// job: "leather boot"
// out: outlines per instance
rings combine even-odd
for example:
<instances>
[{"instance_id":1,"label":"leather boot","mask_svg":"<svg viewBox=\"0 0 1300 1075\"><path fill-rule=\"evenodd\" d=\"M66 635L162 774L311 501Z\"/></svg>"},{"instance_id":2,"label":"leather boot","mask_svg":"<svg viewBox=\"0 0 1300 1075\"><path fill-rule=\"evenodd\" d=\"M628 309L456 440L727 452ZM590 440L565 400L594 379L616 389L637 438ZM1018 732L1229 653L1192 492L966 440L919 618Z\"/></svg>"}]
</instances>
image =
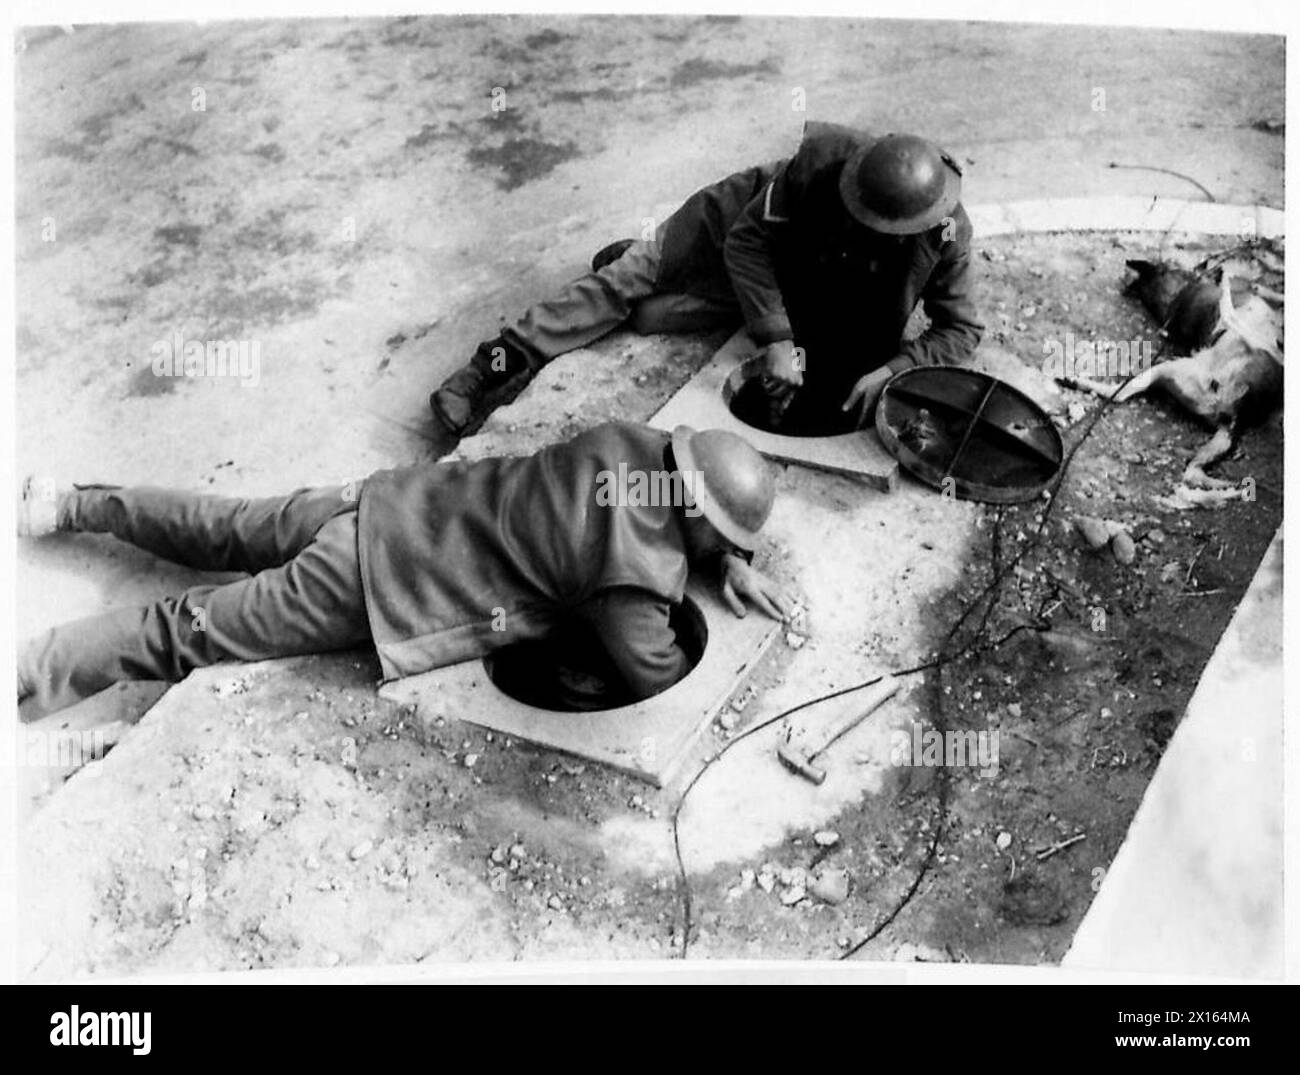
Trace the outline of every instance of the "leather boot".
<instances>
[{"instance_id":1,"label":"leather boot","mask_svg":"<svg viewBox=\"0 0 1300 1075\"><path fill-rule=\"evenodd\" d=\"M604 267L619 259L636 241L632 239L623 239L610 244L603 248L594 255L591 263L592 271L597 273Z\"/></svg>"},{"instance_id":2,"label":"leather boot","mask_svg":"<svg viewBox=\"0 0 1300 1075\"><path fill-rule=\"evenodd\" d=\"M32 474L26 477L20 486L17 507L17 535L24 538L39 538L55 533L58 529L57 519L59 498L66 490L58 488L52 478Z\"/></svg>"},{"instance_id":3,"label":"leather boot","mask_svg":"<svg viewBox=\"0 0 1300 1075\"><path fill-rule=\"evenodd\" d=\"M457 436L466 435L481 424L492 408L491 397L512 384L521 375L531 375L535 366L522 348L502 335L480 344L470 362L446 379L430 398L430 406L436 421L448 432Z\"/></svg>"}]
</instances>

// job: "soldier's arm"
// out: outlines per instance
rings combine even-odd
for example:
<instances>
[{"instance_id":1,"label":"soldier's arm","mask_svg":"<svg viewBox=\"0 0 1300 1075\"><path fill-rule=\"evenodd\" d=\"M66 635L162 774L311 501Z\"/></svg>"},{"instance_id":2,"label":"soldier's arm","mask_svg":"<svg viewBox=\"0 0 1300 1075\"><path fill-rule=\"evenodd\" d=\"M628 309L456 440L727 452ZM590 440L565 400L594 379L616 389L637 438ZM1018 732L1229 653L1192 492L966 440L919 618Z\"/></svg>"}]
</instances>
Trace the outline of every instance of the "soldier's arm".
<instances>
[{"instance_id":1,"label":"soldier's arm","mask_svg":"<svg viewBox=\"0 0 1300 1075\"><path fill-rule=\"evenodd\" d=\"M887 364L894 373L915 366L956 365L968 360L982 337L984 325L979 321L971 296L972 279L971 258L971 226L963 212L958 218L956 232L952 239L944 243L939 260L922 292L921 303L931 322L929 328L916 339L903 344L897 357Z\"/></svg>"},{"instance_id":2,"label":"soldier's arm","mask_svg":"<svg viewBox=\"0 0 1300 1075\"><path fill-rule=\"evenodd\" d=\"M669 622L671 603L646 591L631 587L620 587L599 593L579 607L578 614L590 627L603 646L611 662L620 675L633 699L640 700L658 693L679 681L690 670L690 660L678 644Z\"/></svg>"},{"instance_id":3,"label":"soldier's arm","mask_svg":"<svg viewBox=\"0 0 1300 1075\"><path fill-rule=\"evenodd\" d=\"M788 212L802 192L802 164L797 156L779 165L772 179L744 209L728 231L724 244L724 262L750 336L761 346L793 338L790 320L778 285L772 253L772 238L778 230L789 226Z\"/></svg>"}]
</instances>

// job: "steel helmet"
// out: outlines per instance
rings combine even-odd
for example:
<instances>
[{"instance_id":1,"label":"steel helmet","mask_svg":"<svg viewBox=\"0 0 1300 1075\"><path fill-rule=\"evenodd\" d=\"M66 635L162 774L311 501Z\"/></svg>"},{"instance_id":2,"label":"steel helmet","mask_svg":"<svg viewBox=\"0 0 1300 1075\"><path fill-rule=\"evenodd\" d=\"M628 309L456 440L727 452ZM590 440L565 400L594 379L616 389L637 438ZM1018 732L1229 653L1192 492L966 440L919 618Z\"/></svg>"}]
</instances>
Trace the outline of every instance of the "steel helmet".
<instances>
[{"instance_id":1,"label":"steel helmet","mask_svg":"<svg viewBox=\"0 0 1300 1075\"><path fill-rule=\"evenodd\" d=\"M851 156L842 169L839 186L843 203L856 220L878 232L898 235L919 233L937 225L954 210L960 199L960 170L951 157L920 137L903 134L889 134L863 146Z\"/></svg>"},{"instance_id":2,"label":"steel helmet","mask_svg":"<svg viewBox=\"0 0 1300 1075\"><path fill-rule=\"evenodd\" d=\"M695 478L688 487L701 514L725 538L746 551L754 550L758 532L769 517L775 497L774 477L763 457L738 434L716 429L697 431L683 424L675 428L672 435L672 448L679 473L694 472Z\"/></svg>"}]
</instances>

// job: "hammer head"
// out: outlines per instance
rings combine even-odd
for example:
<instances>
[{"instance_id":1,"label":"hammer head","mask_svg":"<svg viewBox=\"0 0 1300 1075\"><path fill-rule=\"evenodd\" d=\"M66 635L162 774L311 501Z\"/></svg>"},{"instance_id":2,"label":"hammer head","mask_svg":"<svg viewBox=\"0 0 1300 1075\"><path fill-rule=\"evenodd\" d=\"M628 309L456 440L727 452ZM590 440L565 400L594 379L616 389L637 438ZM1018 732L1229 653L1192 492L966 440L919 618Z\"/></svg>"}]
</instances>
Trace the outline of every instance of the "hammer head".
<instances>
[{"instance_id":1,"label":"hammer head","mask_svg":"<svg viewBox=\"0 0 1300 1075\"><path fill-rule=\"evenodd\" d=\"M777 751L779 759L791 771L803 776L815 784L819 785L823 783L825 778L825 771L812 765L803 752L787 741L779 742Z\"/></svg>"}]
</instances>

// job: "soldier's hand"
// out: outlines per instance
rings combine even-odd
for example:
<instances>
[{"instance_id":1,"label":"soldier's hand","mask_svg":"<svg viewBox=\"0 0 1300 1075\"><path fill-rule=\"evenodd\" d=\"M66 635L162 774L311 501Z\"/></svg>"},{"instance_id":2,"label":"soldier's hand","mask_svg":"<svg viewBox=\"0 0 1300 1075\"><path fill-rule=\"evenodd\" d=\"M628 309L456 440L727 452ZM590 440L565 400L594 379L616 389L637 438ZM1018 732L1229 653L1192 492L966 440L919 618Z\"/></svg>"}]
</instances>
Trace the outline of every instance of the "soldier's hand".
<instances>
[{"instance_id":1,"label":"soldier's hand","mask_svg":"<svg viewBox=\"0 0 1300 1075\"><path fill-rule=\"evenodd\" d=\"M727 554L722 557L722 595L727 604L736 616L742 618L746 615L745 598L771 618L783 622L787 622L795 607L795 602L778 584L755 569L738 556Z\"/></svg>"},{"instance_id":2,"label":"soldier's hand","mask_svg":"<svg viewBox=\"0 0 1300 1075\"><path fill-rule=\"evenodd\" d=\"M894 374L888 367L883 367L860 378L855 384L842 407L843 412L855 410L856 428L861 429L865 427L884 387Z\"/></svg>"}]
</instances>

